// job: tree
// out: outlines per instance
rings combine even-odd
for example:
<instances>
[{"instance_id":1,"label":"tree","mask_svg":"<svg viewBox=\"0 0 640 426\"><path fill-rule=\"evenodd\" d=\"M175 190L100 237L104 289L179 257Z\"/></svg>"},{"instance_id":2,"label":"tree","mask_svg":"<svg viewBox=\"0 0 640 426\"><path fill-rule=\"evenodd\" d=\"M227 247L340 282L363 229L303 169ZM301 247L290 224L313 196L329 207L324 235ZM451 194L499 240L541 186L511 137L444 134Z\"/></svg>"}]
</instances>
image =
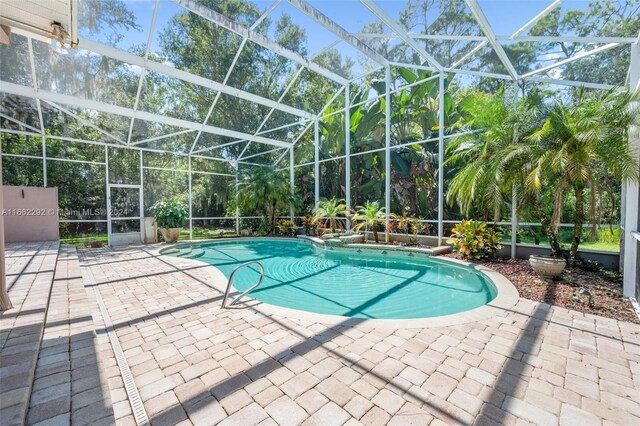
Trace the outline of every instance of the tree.
<instances>
[{"instance_id":1,"label":"tree","mask_svg":"<svg viewBox=\"0 0 640 426\"><path fill-rule=\"evenodd\" d=\"M557 234L562 215L563 202L569 192L575 196L574 231L571 247L565 257L572 261L580 244L585 212L585 192L589 187L593 192L598 176L598 171L603 168L620 182L639 179L640 165L629 142L629 129L640 113L637 103L637 96L626 92L620 92L615 89L600 93L588 92L583 88L578 91L575 103L567 104L560 99L550 110L549 116L542 127L532 135L530 156L531 164L526 177L525 186L532 198L534 209L549 236L554 256L562 256L563 252L559 244ZM546 183L554 186L553 211L549 218L540 205L540 192Z\"/></svg>"},{"instance_id":2,"label":"tree","mask_svg":"<svg viewBox=\"0 0 640 426\"><path fill-rule=\"evenodd\" d=\"M375 201L376 202L368 202L363 206L358 206L356 215L354 216L353 220L360 223L356 224L355 230L358 231L364 228L371 229L373 233L375 242L379 244L378 225L386 220L386 212L384 207L380 207L379 202Z\"/></svg>"},{"instance_id":3,"label":"tree","mask_svg":"<svg viewBox=\"0 0 640 426\"><path fill-rule=\"evenodd\" d=\"M335 197L329 200L320 200L318 207L313 211L314 221L320 221L328 217L330 222L330 226L332 233L336 233L336 218L347 215L346 206L343 199L337 199Z\"/></svg>"},{"instance_id":4,"label":"tree","mask_svg":"<svg viewBox=\"0 0 640 426\"><path fill-rule=\"evenodd\" d=\"M541 125L539 106L535 101L524 99L519 100L514 92L503 87L493 95L477 92L464 101L463 107L469 126L468 132L457 137L448 145L446 165L455 169L455 174L451 181L446 197L448 204L457 203L464 215L468 217L478 211L486 220L492 217L494 221L502 220L505 205L505 199L509 199L514 185L521 185L523 181L522 166L527 161L530 150L527 139Z\"/></svg>"},{"instance_id":5,"label":"tree","mask_svg":"<svg viewBox=\"0 0 640 426\"><path fill-rule=\"evenodd\" d=\"M273 167L250 167L242 170L239 174L239 178L237 196L237 204L242 214L254 212L262 216L271 226L275 226L278 211L286 208L290 205L291 199L290 187L287 176Z\"/></svg>"}]
</instances>

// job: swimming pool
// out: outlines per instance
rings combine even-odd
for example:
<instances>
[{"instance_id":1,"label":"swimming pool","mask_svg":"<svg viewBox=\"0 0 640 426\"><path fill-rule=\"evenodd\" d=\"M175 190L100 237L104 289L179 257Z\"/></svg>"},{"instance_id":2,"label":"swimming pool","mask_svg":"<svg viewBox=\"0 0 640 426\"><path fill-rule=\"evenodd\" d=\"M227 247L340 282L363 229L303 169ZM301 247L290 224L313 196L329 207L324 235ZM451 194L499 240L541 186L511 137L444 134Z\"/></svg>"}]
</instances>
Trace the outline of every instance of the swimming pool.
<instances>
[{"instance_id":1,"label":"swimming pool","mask_svg":"<svg viewBox=\"0 0 640 426\"><path fill-rule=\"evenodd\" d=\"M264 303L316 313L368 319L406 319L435 317L467 311L487 304L496 297L497 289L488 277L470 267L434 258L422 258L393 254L361 253L351 250L329 250L298 240L261 238L257 239L242 239L179 245L162 251L163 254L200 260L219 268L227 278L235 267L249 261L259 261L265 269L264 282L249 295ZM237 290L244 291L257 281L259 274L257 267L246 267L237 272L233 285Z\"/></svg>"}]
</instances>

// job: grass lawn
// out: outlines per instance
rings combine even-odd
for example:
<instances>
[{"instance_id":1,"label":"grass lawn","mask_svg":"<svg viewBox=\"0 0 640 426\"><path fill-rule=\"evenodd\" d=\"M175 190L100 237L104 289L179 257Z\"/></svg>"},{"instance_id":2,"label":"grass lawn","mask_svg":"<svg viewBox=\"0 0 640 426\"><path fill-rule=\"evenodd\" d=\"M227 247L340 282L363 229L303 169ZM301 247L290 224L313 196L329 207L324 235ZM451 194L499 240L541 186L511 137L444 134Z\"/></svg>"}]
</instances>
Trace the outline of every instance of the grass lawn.
<instances>
[{"instance_id":1,"label":"grass lawn","mask_svg":"<svg viewBox=\"0 0 640 426\"><path fill-rule=\"evenodd\" d=\"M106 233L102 234L98 234L82 235L63 238L60 238L60 244L68 244L78 246L87 246L95 242L99 242L104 245L108 245L108 237Z\"/></svg>"},{"instance_id":2,"label":"grass lawn","mask_svg":"<svg viewBox=\"0 0 640 426\"><path fill-rule=\"evenodd\" d=\"M106 233L102 234L79 235L60 238L60 244L69 244L77 246L87 246L99 241L103 245L108 245L108 238ZM198 228L194 227L193 234L193 240L202 239L212 239L224 237L231 237L236 236L235 229L231 228L224 228L225 231L222 237L218 231L223 228L212 229ZM189 240L189 229L183 229L180 235L180 240Z\"/></svg>"}]
</instances>

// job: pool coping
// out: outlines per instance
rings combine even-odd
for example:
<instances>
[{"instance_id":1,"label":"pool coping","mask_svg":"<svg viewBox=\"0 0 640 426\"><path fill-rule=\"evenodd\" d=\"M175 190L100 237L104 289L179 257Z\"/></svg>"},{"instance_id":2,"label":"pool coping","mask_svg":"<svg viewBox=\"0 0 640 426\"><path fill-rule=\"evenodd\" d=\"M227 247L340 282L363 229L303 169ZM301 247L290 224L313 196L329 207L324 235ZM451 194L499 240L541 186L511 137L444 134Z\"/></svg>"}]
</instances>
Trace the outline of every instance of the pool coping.
<instances>
[{"instance_id":1,"label":"pool coping","mask_svg":"<svg viewBox=\"0 0 640 426\"><path fill-rule=\"evenodd\" d=\"M286 318L314 322L334 326L361 326L369 328L390 328L394 329L413 328L433 328L458 325L485 320L501 314L515 306L519 299L519 295L515 286L504 276L498 272L488 267L457 259L438 257L438 261L449 262L470 267L486 276L496 288L497 292L496 297L490 302L482 306L458 313L426 318L396 319L376 319L358 318L316 313L274 305L254 299L249 298L228 309L241 309L246 306L266 315L276 315ZM216 278L212 283L214 288L224 293L228 278L216 267L198 259L172 256L183 261L192 262L199 265L206 265L214 270ZM227 239L220 238L208 241L215 241L249 239L260 239L255 237L235 237ZM176 243L160 248L159 254L167 248L174 247L182 243ZM233 287L230 296L236 296L240 293ZM300 239L279 237L277 239L285 239L293 241L300 241ZM183 241L188 244L197 241ZM199 239L197 242L208 242Z\"/></svg>"}]
</instances>

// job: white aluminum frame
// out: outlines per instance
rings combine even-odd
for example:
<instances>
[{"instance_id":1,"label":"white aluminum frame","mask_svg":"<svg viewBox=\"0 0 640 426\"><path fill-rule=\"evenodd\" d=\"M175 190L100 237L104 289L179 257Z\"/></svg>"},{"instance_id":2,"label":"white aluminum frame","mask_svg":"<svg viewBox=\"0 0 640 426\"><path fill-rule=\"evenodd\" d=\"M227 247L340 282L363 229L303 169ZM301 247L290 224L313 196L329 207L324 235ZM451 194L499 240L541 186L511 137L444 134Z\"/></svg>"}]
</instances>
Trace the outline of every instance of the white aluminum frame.
<instances>
[{"instance_id":1,"label":"white aluminum frame","mask_svg":"<svg viewBox=\"0 0 640 426\"><path fill-rule=\"evenodd\" d=\"M107 209L108 231L108 240L110 247L112 244L113 236L114 234L112 230L114 221L127 220L139 220L140 231L138 231L140 242L143 242L144 228L144 219L143 188L142 179L139 185L125 184L113 184L108 182L108 179L106 183L107 191ZM139 216L135 217L112 217L112 189L115 188L134 189L138 190Z\"/></svg>"},{"instance_id":2,"label":"white aluminum frame","mask_svg":"<svg viewBox=\"0 0 640 426\"><path fill-rule=\"evenodd\" d=\"M82 49L140 68L140 73L133 109L40 89L35 67L33 40L48 41L43 37L20 30L13 31L27 37L31 70L32 88L0 80L0 91L35 99L40 127L31 126L3 113L0 117L22 126L26 131L0 128L0 132L36 136L42 139L42 157L2 153L4 157L36 158L42 160L44 185L47 185L47 161L65 161L101 164L105 167L107 191L110 187L108 173L108 147L136 149L140 152L141 194L143 198L143 171L147 169L172 170L144 166L142 160L145 152L170 152L141 145L193 132L197 134L189 150L173 154L187 157L189 168L182 171L189 175L190 230L192 235L194 221L192 206L192 177L193 173L218 174L230 177L235 175L191 170L191 159L198 158L232 163L236 169L243 165L260 165L246 160L283 151L275 160L276 165L289 154L290 185L293 191L295 168L313 164L315 173L315 205L319 199L320 187L319 165L325 161L344 158L346 167L345 190L347 207L351 207L351 157L373 152L385 152L385 205L388 222L390 211L390 153L401 146L438 142L438 220L438 240L442 243L443 237L444 211L443 165L445 140L457 135L444 135L444 89L445 73L463 74L515 82L520 81L569 86L582 86L595 89L610 89L612 85L552 78L538 75L554 68L621 46L631 46L632 64L627 81L632 88L639 84L640 37L531 36L524 34L543 17L562 4L564 0L554 0L512 35L496 35L477 0L464 0L484 35L475 36L425 34L410 34L372 0L359 1L393 32L389 34L351 33L304 0L285 0L292 6L335 35L337 39L314 55L306 58L272 41L255 30L283 1L275 0L249 29L193 0L171 0L176 4L242 37L242 41L223 81L219 82L148 59L155 30L160 1L156 0L144 55L140 56L88 39L78 39ZM430 70L439 81L439 137L395 146L390 145L390 95L411 85L392 89L391 66ZM194 122L138 110L144 80L148 72L155 72L212 90L217 93L203 122ZM229 86L228 81L243 50L249 40L295 63L299 66L276 101ZM352 153L349 126L351 108L371 101L367 100L352 106L350 96L355 83L370 74L383 69L385 73L386 91L378 96L386 99L384 146L364 152ZM501 45L502 41L541 42L548 43L559 42L593 44L602 44L589 50L580 50L570 57L523 74L518 75ZM253 134L206 125L222 93L271 108ZM312 113L283 103L286 94L292 89L305 68L339 84L339 88L321 111ZM345 78L313 62L314 58L342 42L350 45L379 66L353 78ZM43 120L42 101L106 136L110 143L47 135ZM320 141L319 122L326 116L345 113L345 155L325 160L319 158ZM46 139L53 139L103 145L105 150L105 162L52 158L46 155ZM478 42L478 44L449 67L442 66L417 41L430 39ZM375 38L398 39L421 56L427 65L392 62L370 47L365 40ZM65 106L89 109L131 118L126 139L114 135L73 112ZM638 195L637 185L627 184L625 189L627 197L624 226L627 250L624 254L625 266L625 294L629 293L627 280L635 276L626 269L636 266L632 254L638 247L628 239L635 232L632 220ZM461 65L487 45L491 46L507 70L507 74L459 69ZM137 119L178 127L177 131L136 141L131 141L134 122ZM314 126L314 159L313 163L295 164L294 145ZM238 159L222 158L201 154L247 141L247 145ZM295 122L266 130L264 126L275 111L281 111L299 118ZM236 139L213 147L195 149L203 132ZM284 141L264 136L274 131L301 126L296 136L292 129ZM244 155L250 143L272 145L272 149L248 156ZM345 106L325 115L325 111L342 92L345 97ZM518 217L514 215L511 222L514 245ZM238 232L240 216L238 211L235 217Z\"/></svg>"}]
</instances>

